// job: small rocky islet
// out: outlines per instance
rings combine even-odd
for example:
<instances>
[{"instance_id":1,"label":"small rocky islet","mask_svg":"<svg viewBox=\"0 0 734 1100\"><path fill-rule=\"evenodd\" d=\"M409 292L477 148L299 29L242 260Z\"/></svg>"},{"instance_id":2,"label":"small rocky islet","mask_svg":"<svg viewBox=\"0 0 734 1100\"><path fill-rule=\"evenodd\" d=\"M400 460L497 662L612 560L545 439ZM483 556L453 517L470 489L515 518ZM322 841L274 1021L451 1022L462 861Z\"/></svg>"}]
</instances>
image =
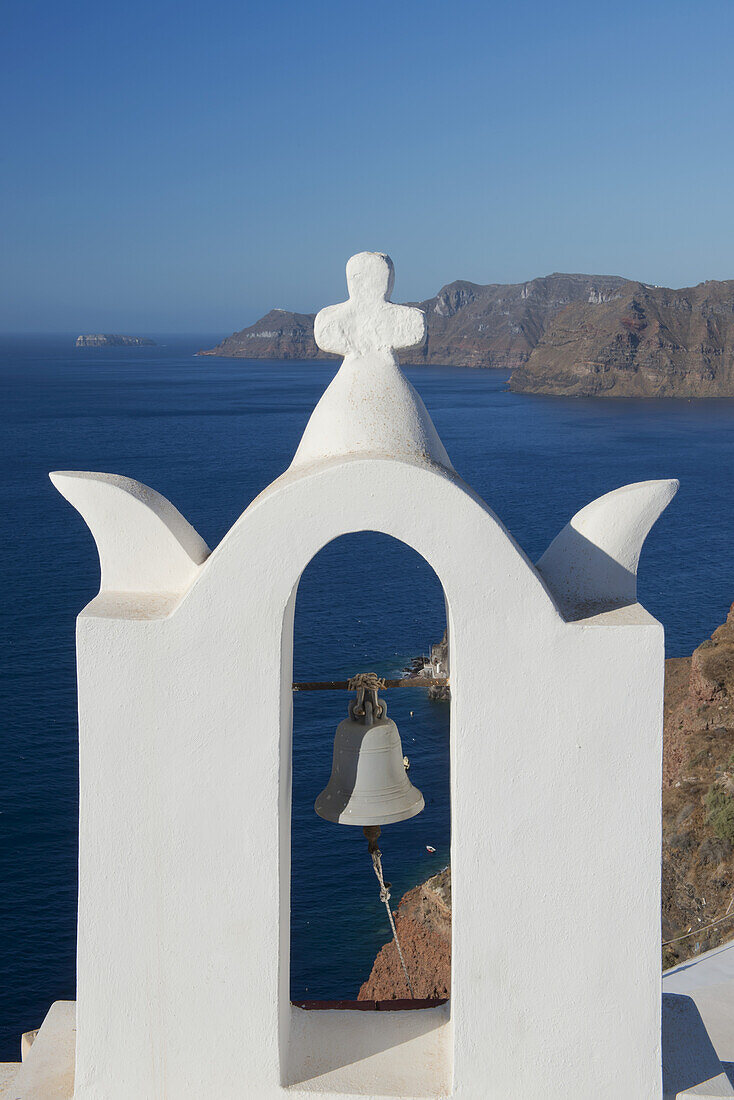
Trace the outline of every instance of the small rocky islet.
<instances>
[{"instance_id":1,"label":"small rocky islet","mask_svg":"<svg viewBox=\"0 0 734 1100\"><path fill-rule=\"evenodd\" d=\"M400 354L401 363L512 370L509 385L514 392L580 397L691 398L734 397L734 280L710 280L692 287L674 290L616 276L555 273L523 283L482 285L461 280L445 285L436 296L416 303L426 314L426 335L421 345ZM199 354L251 359L318 360L333 358L318 349L313 336L314 315L278 309Z\"/></svg>"},{"instance_id":2,"label":"small rocky islet","mask_svg":"<svg viewBox=\"0 0 734 1100\"><path fill-rule=\"evenodd\" d=\"M102 347L123 347L156 346L156 342L152 338L111 334L82 334L77 337L75 344L76 348L89 347L97 348Z\"/></svg>"}]
</instances>

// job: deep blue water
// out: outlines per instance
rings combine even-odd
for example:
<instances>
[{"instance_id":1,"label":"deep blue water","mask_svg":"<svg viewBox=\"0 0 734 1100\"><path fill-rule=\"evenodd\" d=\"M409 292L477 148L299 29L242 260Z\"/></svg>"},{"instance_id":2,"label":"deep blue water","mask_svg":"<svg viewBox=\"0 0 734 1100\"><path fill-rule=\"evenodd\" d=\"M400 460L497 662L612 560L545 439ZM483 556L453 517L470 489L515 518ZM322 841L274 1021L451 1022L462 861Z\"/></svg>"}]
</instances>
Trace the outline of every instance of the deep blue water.
<instances>
[{"instance_id":1,"label":"deep blue water","mask_svg":"<svg viewBox=\"0 0 734 1100\"><path fill-rule=\"evenodd\" d=\"M53 489L46 475L54 467L121 472L151 485L172 500L214 547L253 497L289 464L310 412L333 373L336 365L195 359L192 352L215 341L215 336L165 338L157 349L74 349L72 337L0 340L0 502L4 519L3 562L0 799L0 1060L17 1058L20 1032L39 1025L51 1001L74 996L77 776L74 617L98 589L98 562L92 539L81 519ZM669 655L687 654L723 620L734 597L734 402L593 401L527 397L505 392L506 373L421 367L407 372L424 397L457 471L485 498L534 560L577 509L603 492L630 481L677 475L682 489L645 544L640 570L640 599L665 625ZM329 999L355 996L388 932L360 831L326 824L313 814L313 799L328 779L333 732L347 705L343 692L295 696L293 834L292 996ZM428 567L408 547L365 532L332 543L313 560L300 583L296 629L296 678L337 678L366 668L390 673L441 636L445 622L441 588ZM384 831L383 859L396 896L445 864L448 857L448 708L408 689L389 693L388 703L412 763L410 776L427 797L423 815Z\"/></svg>"}]
</instances>

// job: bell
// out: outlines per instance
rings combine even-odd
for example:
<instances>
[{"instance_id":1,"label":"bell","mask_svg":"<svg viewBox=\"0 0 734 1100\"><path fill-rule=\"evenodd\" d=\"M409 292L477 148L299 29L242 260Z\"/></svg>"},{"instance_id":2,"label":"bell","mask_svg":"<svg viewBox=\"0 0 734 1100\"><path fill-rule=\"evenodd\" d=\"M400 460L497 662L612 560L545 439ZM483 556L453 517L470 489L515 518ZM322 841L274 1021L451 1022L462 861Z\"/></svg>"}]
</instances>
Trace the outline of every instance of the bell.
<instances>
[{"instance_id":1,"label":"bell","mask_svg":"<svg viewBox=\"0 0 734 1100\"><path fill-rule=\"evenodd\" d=\"M399 733L396 724L387 717L385 701L378 697L375 677L356 677L357 698L350 703L349 716L338 725L335 736L331 778L315 802L315 812L326 821L357 826L386 825L413 817L424 809L424 798L408 779ZM359 685L360 679L368 683Z\"/></svg>"}]
</instances>

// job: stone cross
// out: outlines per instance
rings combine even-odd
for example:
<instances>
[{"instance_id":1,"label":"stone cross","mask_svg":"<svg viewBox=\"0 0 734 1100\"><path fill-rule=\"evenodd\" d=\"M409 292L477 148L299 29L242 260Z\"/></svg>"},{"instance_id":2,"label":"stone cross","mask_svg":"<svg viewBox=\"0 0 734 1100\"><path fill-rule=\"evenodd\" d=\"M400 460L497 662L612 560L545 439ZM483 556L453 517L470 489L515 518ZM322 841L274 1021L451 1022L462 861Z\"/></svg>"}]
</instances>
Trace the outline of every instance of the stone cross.
<instances>
[{"instance_id":1,"label":"stone cross","mask_svg":"<svg viewBox=\"0 0 734 1100\"><path fill-rule=\"evenodd\" d=\"M400 369L394 351L420 344L425 332L425 317L420 309L389 302L395 276L391 257L378 252L365 252L352 256L346 267L349 300L323 309L315 317L314 336L320 349L344 356L343 363L310 418L292 465L296 467L337 455L365 453L388 455L422 461L429 459L450 470L452 465L422 400Z\"/></svg>"},{"instance_id":2,"label":"stone cross","mask_svg":"<svg viewBox=\"0 0 734 1100\"><path fill-rule=\"evenodd\" d=\"M394 350L412 347L420 343L425 333L425 317L418 308L394 304L389 299L394 285L394 268L389 255L373 252L363 252L353 256L347 263L346 274L349 297L347 301L321 309L315 320L314 331L316 343L322 350L348 357L364 357L372 353L380 353L394 359Z\"/></svg>"}]
</instances>

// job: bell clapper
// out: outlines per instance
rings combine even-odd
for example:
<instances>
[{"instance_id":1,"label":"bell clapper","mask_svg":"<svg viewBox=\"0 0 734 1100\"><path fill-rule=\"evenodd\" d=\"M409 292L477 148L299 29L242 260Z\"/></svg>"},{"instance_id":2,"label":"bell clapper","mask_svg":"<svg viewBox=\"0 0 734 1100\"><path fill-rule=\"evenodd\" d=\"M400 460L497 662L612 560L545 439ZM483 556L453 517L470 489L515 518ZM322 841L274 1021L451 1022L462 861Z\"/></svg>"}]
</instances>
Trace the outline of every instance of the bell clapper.
<instances>
[{"instance_id":1,"label":"bell clapper","mask_svg":"<svg viewBox=\"0 0 734 1100\"><path fill-rule=\"evenodd\" d=\"M368 851L372 854L376 851L378 851L377 842L381 834L381 828L378 824L373 826L363 826L363 833L368 842Z\"/></svg>"}]
</instances>

